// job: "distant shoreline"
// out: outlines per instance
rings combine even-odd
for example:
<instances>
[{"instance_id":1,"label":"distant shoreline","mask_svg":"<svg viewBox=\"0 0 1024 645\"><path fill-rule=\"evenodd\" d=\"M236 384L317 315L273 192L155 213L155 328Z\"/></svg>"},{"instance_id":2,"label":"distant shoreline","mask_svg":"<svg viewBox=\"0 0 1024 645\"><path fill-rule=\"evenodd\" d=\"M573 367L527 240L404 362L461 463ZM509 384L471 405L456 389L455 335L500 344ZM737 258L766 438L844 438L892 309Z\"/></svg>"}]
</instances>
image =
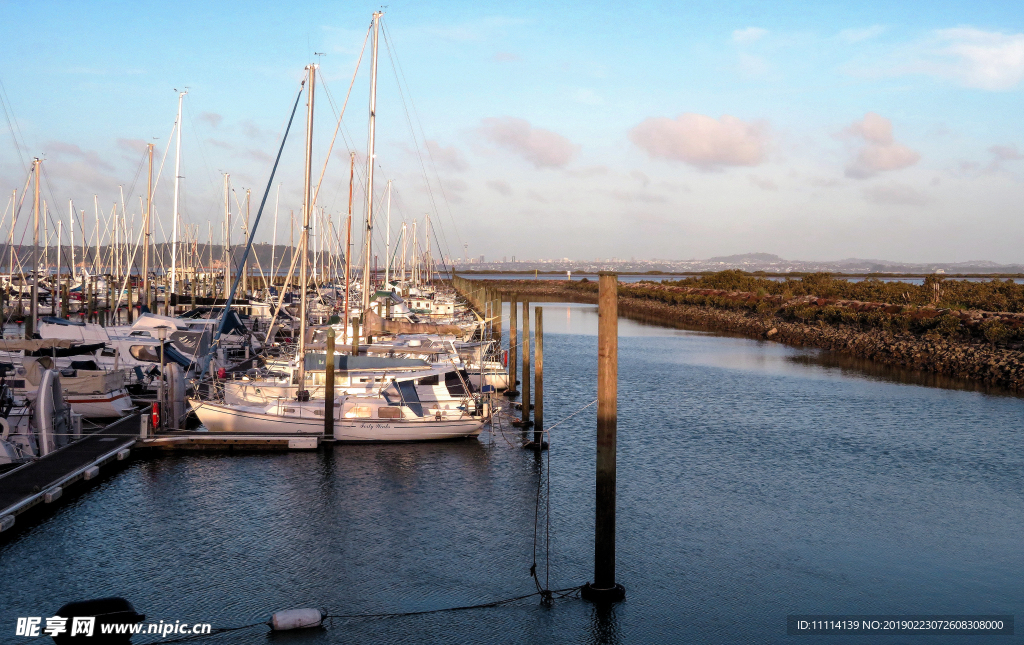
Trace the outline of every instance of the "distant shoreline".
<instances>
[{"instance_id":1,"label":"distant shoreline","mask_svg":"<svg viewBox=\"0 0 1024 645\"><path fill-rule=\"evenodd\" d=\"M757 271L753 272L741 271L745 275L760 277L798 278L816 273L828 273L836 277L879 278L924 278L940 274L945 279L972 278L982 278L999 279L1024 277L1024 272L1020 273L897 273L880 272L860 273L830 272L775 272ZM456 270L455 275L564 275L568 270ZM720 271L615 271L618 275L641 276L697 276L714 275ZM572 275L583 276L597 275L597 272L587 271L571 271Z\"/></svg>"},{"instance_id":2,"label":"distant shoreline","mask_svg":"<svg viewBox=\"0 0 1024 645\"><path fill-rule=\"evenodd\" d=\"M781 342L793 346L807 346L830 350L847 356L944 376L954 377L1018 392L1024 391L1024 354L1019 347L1006 347L969 338L957 338L933 334L901 333L880 329L865 329L852 324L831 324L824 321L798 322L780 316L747 310L676 302L672 303L639 296L650 290L634 283L620 286L636 296L619 293L619 311L622 316L667 326L681 325L737 333L751 338ZM515 293L519 300L597 303L597 286L564 281L507 280L491 282L488 287L508 294Z\"/></svg>"}]
</instances>

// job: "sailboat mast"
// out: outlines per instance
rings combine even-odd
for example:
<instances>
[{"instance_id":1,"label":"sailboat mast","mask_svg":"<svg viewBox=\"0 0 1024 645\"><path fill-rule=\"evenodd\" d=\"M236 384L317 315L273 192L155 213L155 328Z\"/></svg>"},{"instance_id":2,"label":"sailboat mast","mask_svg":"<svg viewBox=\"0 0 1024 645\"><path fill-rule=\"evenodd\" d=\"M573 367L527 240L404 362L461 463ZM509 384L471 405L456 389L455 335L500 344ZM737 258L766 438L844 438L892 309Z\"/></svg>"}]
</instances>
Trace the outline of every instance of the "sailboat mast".
<instances>
[{"instance_id":1,"label":"sailboat mast","mask_svg":"<svg viewBox=\"0 0 1024 645\"><path fill-rule=\"evenodd\" d=\"M366 202L367 210L364 257L362 307L364 317L369 308L370 298L370 271L373 211L373 176L375 161L375 122L379 27L380 18L383 12L373 12L373 40L371 66L371 76L369 106L369 122L367 164L367 179Z\"/></svg>"},{"instance_id":2,"label":"sailboat mast","mask_svg":"<svg viewBox=\"0 0 1024 645\"><path fill-rule=\"evenodd\" d=\"M224 264L224 297L226 301L230 294L231 274L230 223L230 193L229 174L225 172L224 177L225 223L224 252L223 254Z\"/></svg>"},{"instance_id":3,"label":"sailboat mast","mask_svg":"<svg viewBox=\"0 0 1024 645\"><path fill-rule=\"evenodd\" d=\"M187 90L179 94L179 100L177 120L176 146L173 209L172 236L171 261L171 273L170 292L165 294L166 303L170 303L170 294L175 292L176 286L176 264L177 238L179 211L180 154L181 150L182 115L182 102Z\"/></svg>"},{"instance_id":4,"label":"sailboat mast","mask_svg":"<svg viewBox=\"0 0 1024 645\"><path fill-rule=\"evenodd\" d=\"M306 340L308 259L307 254L309 230L313 206L311 188L313 133L313 113L314 109L316 65L312 64L306 67L308 80L307 97L307 122L303 200L302 225L299 244L300 262L300 307L299 344L296 356L298 364L298 392L305 392L305 360ZM330 364L328 369L333 369L333 357L328 357Z\"/></svg>"},{"instance_id":5,"label":"sailboat mast","mask_svg":"<svg viewBox=\"0 0 1024 645\"><path fill-rule=\"evenodd\" d=\"M149 280L150 262L151 232L151 221L153 190L153 163L154 143L147 144L148 152L148 182L144 229L145 243L143 251L143 268L142 282L145 301L147 307L151 312L153 307Z\"/></svg>"},{"instance_id":6,"label":"sailboat mast","mask_svg":"<svg viewBox=\"0 0 1024 645\"><path fill-rule=\"evenodd\" d=\"M430 233L430 217L429 213L425 213L425 236L426 244L424 258L426 277L425 279L428 284L431 280L431 256Z\"/></svg>"},{"instance_id":7,"label":"sailboat mast","mask_svg":"<svg viewBox=\"0 0 1024 645\"><path fill-rule=\"evenodd\" d=\"M270 268L271 274L270 279L272 284L274 279L276 271L276 266L275 262L276 254L276 246L278 227L279 201L281 185L279 182L275 205L274 228L272 246L272 254Z\"/></svg>"},{"instance_id":8,"label":"sailboat mast","mask_svg":"<svg viewBox=\"0 0 1024 645\"><path fill-rule=\"evenodd\" d=\"M387 201L386 230L386 245L385 268L385 286L390 282L390 259L391 255L390 251L391 245L390 237L391 229L390 213L391 197L391 180L389 180L387 185L388 197Z\"/></svg>"},{"instance_id":9,"label":"sailboat mast","mask_svg":"<svg viewBox=\"0 0 1024 645\"><path fill-rule=\"evenodd\" d=\"M31 292L31 329L26 329L25 334L25 338L31 338L37 328L38 288L38 273L39 269L38 262L39 227L40 211L40 176L39 178L41 160L38 158L34 158L34 223L33 246L33 271L34 277Z\"/></svg>"},{"instance_id":10,"label":"sailboat mast","mask_svg":"<svg viewBox=\"0 0 1024 645\"><path fill-rule=\"evenodd\" d=\"M355 152L350 152L350 174L348 208L347 223L347 233L345 251L345 294L343 326L343 344L348 342L347 330L350 323L349 318L350 301L351 255L352 208L353 198Z\"/></svg>"},{"instance_id":11,"label":"sailboat mast","mask_svg":"<svg viewBox=\"0 0 1024 645\"><path fill-rule=\"evenodd\" d=\"M74 281L75 259L74 226L74 222L73 222L75 210L74 209L73 200L69 200L69 215L70 255L69 278L69 291L72 285ZM68 297L70 297L70 292L69 292Z\"/></svg>"},{"instance_id":12,"label":"sailboat mast","mask_svg":"<svg viewBox=\"0 0 1024 645\"><path fill-rule=\"evenodd\" d=\"M407 228L407 224L403 221L401 234L402 240L402 249L401 272L401 281L406 282L406 268L407 264L406 262L408 246Z\"/></svg>"}]
</instances>

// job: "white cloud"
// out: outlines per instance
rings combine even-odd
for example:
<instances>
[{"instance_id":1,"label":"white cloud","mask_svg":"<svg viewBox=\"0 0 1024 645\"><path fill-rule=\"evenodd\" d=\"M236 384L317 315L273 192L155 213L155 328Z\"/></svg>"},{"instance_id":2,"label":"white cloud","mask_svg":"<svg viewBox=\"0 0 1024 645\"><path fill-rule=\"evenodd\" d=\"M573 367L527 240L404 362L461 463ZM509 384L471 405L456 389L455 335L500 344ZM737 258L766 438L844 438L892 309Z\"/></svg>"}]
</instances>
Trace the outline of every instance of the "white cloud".
<instances>
[{"instance_id":1,"label":"white cloud","mask_svg":"<svg viewBox=\"0 0 1024 645\"><path fill-rule=\"evenodd\" d=\"M766 35L768 31L762 28L754 27L750 27L743 29L739 29L732 32L732 42L740 44L745 44L754 42L760 39Z\"/></svg>"},{"instance_id":2,"label":"white cloud","mask_svg":"<svg viewBox=\"0 0 1024 645\"><path fill-rule=\"evenodd\" d=\"M500 180L491 180L486 182L486 185L500 194L504 196L509 196L513 193L511 186L506 181Z\"/></svg>"},{"instance_id":3,"label":"white cloud","mask_svg":"<svg viewBox=\"0 0 1024 645\"><path fill-rule=\"evenodd\" d=\"M908 205L919 206L927 203L928 199L911 186L891 182L886 184L868 187L864 189L864 196L871 203L882 205Z\"/></svg>"},{"instance_id":4,"label":"white cloud","mask_svg":"<svg viewBox=\"0 0 1024 645\"><path fill-rule=\"evenodd\" d=\"M749 175L748 178L753 185L763 190L770 191L778 191L778 186L772 179L760 177L753 175Z\"/></svg>"},{"instance_id":5,"label":"white cloud","mask_svg":"<svg viewBox=\"0 0 1024 645\"><path fill-rule=\"evenodd\" d=\"M729 115L724 115L719 119L695 113L683 113L675 119L660 117L647 118L629 132L629 139L652 157L684 162L703 170L718 170L725 166L756 166L764 160L767 142L766 127L762 122L748 123Z\"/></svg>"},{"instance_id":6,"label":"white cloud","mask_svg":"<svg viewBox=\"0 0 1024 645\"><path fill-rule=\"evenodd\" d=\"M524 119L506 116L507 117L487 118L482 120L480 131L483 136L491 142L524 158L538 168L549 167L563 167L571 161L578 147L566 138L552 131L534 127Z\"/></svg>"},{"instance_id":7,"label":"white cloud","mask_svg":"<svg viewBox=\"0 0 1024 645\"><path fill-rule=\"evenodd\" d=\"M966 85L983 89L994 90L1008 89L1018 84L1024 77L1024 34L1007 35L999 32L990 32L969 28L957 28L936 31L936 37L941 46L936 54L952 59L944 72L960 79Z\"/></svg>"},{"instance_id":8,"label":"white cloud","mask_svg":"<svg viewBox=\"0 0 1024 645\"><path fill-rule=\"evenodd\" d=\"M426 140L425 144L429 155L432 160L444 169L458 171L463 171L467 169L468 165L459 149L453 146L447 147L442 147L436 140Z\"/></svg>"},{"instance_id":9,"label":"white cloud","mask_svg":"<svg viewBox=\"0 0 1024 645\"><path fill-rule=\"evenodd\" d=\"M847 29L839 32L836 37L839 40L848 44L853 44L874 38L885 32L886 27L879 25L874 25L870 27L862 29Z\"/></svg>"},{"instance_id":10,"label":"white cloud","mask_svg":"<svg viewBox=\"0 0 1024 645\"><path fill-rule=\"evenodd\" d=\"M223 116L217 113L209 112L203 112L198 117L200 121L204 121L210 124L213 128L217 128L223 120Z\"/></svg>"},{"instance_id":11,"label":"white cloud","mask_svg":"<svg viewBox=\"0 0 1024 645\"><path fill-rule=\"evenodd\" d=\"M864 140L865 145L859 149L855 157L847 166L845 173L847 177L862 179L872 177L881 172L902 169L916 164L920 159L919 153L901 144L896 143L893 138L891 120L869 111L862 120L853 123L846 129L845 133Z\"/></svg>"}]
</instances>

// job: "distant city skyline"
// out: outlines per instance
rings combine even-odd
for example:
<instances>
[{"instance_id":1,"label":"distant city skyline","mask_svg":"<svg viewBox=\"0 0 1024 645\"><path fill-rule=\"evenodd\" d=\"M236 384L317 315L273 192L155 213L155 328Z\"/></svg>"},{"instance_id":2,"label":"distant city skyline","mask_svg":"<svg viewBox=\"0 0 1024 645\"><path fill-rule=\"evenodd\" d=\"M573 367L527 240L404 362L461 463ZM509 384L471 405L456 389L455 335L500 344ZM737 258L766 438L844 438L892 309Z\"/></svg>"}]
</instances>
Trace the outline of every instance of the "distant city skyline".
<instances>
[{"instance_id":1,"label":"distant city skyline","mask_svg":"<svg viewBox=\"0 0 1024 645\"><path fill-rule=\"evenodd\" d=\"M713 4L613 3L389 3L384 17L378 107L379 200L387 180L392 179L393 243L399 226L432 213L437 256L702 258L757 251L802 258L878 258L905 263L1024 262L1024 125L1019 118L1024 67L1024 14L1012 2L913 2L836 5L732 0ZM157 193L156 241L170 236L174 149L168 145L179 93L184 91L181 213L201 241L222 242L223 173L230 174L233 213L249 188L255 213L306 64L319 63L314 165L319 176L375 5L328 2L309 7L277 3L183 3L126 7L109 3L5 3L0 36L0 79L6 119L0 126L0 210L23 185L31 157L44 157L46 206L66 221L69 198L86 213L84 234L117 203L138 226L144 183L143 149L151 141L164 168ZM367 51L352 91L318 201L339 231L347 213L349 149L364 163L367 108ZM301 202L303 120L297 117L256 240L270 242L279 188L278 244L290 234ZM356 233L366 209L358 182L353 210ZM383 248L385 202L381 200L373 243ZM15 243L23 242L27 211L22 207ZM243 239L237 214L232 227L233 245Z\"/></svg>"}]
</instances>

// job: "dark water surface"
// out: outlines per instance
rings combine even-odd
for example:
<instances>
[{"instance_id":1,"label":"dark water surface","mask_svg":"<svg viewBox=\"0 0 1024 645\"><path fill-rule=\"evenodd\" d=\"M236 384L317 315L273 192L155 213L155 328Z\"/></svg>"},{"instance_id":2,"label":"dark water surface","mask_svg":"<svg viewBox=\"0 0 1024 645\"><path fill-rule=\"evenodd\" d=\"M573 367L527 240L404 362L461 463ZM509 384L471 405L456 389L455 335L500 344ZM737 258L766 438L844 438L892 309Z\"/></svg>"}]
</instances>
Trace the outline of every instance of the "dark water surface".
<instances>
[{"instance_id":1,"label":"dark water surface","mask_svg":"<svg viewBox=\"0 0 1024 645\"><path fill-rule=\"evenodd\" d=\"M1024 614L1024 469L1021 398L905 384L898 373L866 371L824 360L817 351L692 331L663 329L623 320L620 325L618 580L627 587L627 600L605 613L578 599L558 600L547 609L534 598L503 607L377 620L335 619L326 630L270 636L263 626L206 639L215 643L779 643L848 642L844 637L786 637L786 614ZM31 642L13 637L16 616L48 616L65 601L116 594L126 596L152 620L204 622L227 626L257 622L279 609L317 605L334 614L404 612L473 604L530 593L538 483L542 483L541 537L547 475L532 453L512 446L519 434L508 431L471 441L439 444L337 446L330 452L239 456L189 455L140 460L0 548L0 641ZM593 407L553 429L550 459L551 588L573 587L592 578L595 414ZM589 305L545 305L545 390L548 427L595 398L596 310ZM864 643L974 643L979 637L904 636L855 638ZM538 569L545 574L542 539ZM1022 642L1018 635L990 642Z\"/></svg>"}]
</instances>

